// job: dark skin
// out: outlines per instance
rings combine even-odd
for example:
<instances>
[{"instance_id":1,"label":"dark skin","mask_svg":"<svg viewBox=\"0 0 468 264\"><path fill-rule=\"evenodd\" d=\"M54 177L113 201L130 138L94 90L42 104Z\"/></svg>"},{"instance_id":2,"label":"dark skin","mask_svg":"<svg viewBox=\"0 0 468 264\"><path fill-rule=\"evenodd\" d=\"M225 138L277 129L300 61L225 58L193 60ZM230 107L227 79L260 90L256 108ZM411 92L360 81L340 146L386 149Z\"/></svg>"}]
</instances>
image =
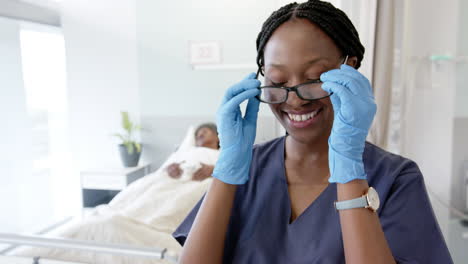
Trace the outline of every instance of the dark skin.
<instances>
[{"instance_id":1,"label":"dark skin","mask_svg":"<svg viewBox=\"0 0 468 264\"><path fill-rule=\"evenodd\" d=\"M290 222L294 221L320 194L328 185L329 172L328 157L328 139L330 135L334 117L333 106L329 98L313 102L301 100L295 93L290 92L287 102L270 106L271 110L288 132L285 145L285 166L292 211ZM343 55L332 39L318 27L305 19L291 19L280 26L273 34L266 45L264 56L265 66L264 71L267 84L275 83L284 86L294 86L312 79L318 79L323 72L339 67ZM225 237L230 217L237 186L214 179L201 206L186 242L179 263L222 263ZM339 211L346 264L395 263L381 227L377 214L364 208ZM337 184L337 196L339 201L361 197L369 187L366 180L355 180L344 184ZM317 123L305 128L296 128L291 125L287 113L306 113L321 108ZM350 57L347 63L351 66L356 66L357 57Z\"/></svg>"},{"instance_id":2,"label":"dark skin","mask_svg":"<svg viewBox=\"0 0 468 264\"><path fill-rule=\"evenodd\" d=\"M168 174L171 178L178 179L180 178L183 172L182 168L180 166L183 162L179 163L172 163L166 167L166 170Z\"/></svg>"},{"instance_id":3,"label":"dark skin","mask_svg":"<svg viewBox=\"0 0 468 264\"><path fill-rule=\"evenodd\" d=\"M201 147L203 147L215 149L219 149L219 139L217 133L211 129L207 127L201 127L197 132L195 136L196 146Z\"/></svg>"},{"instance_id":4,"label":"dark skin","mask_svg":"<svg viewBox=\"0 0 468 264\"><path fill-rule=\"evenodd\" d=\"M203 127L196 132L195 139L197 147L203 147L215 149L219 149L219 139L216 132L206 127ZM211 177L214 167L213 165L208 165L201 162L201 168L196 171L193 176L192 180L197 181L202 181L207 178ZM179 163L173 163L168 165L166 169L170 177L177 179L181 177L183 170L180 166L183 162Z\"/></svg>"}]
</instances>

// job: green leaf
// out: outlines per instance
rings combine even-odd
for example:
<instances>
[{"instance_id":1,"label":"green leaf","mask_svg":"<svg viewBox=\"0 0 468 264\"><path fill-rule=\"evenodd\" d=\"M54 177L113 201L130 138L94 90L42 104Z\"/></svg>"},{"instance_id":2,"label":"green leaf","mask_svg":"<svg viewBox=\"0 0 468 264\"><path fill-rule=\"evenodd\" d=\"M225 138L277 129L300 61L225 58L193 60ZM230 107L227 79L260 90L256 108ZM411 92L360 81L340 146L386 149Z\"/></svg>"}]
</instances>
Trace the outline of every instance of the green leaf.
<instances>
[{"instance_id":1,"label":"green leaf","mask_svg":"<svg viewBox=\"0 0 468 264\"><path fill-rule=\"evenodd\" d=\"M138 143L135 143L133 136L133 132L142 130L141 126L132 123L129 117L129 113L126 111L121 111L122 124L122 128L124 129L126 133L122 134L117 134L119 133L113 134L113 135L120 138L124 143L123 144L127 147L129 154L133 153L134 148L137 148L137 150L141 148L141 146L137 146Z\"/></svg>"},{"instance_id":2,"label":"green leaf","mask_svg":"<svg viewBox=\"0 0 468 264\"><path fill-rule=\"evenodd\" d=\"M124 111L121 112L122 118L122 127L130 134L132 130L133 125L130 120L128 112Z\"/></svg>"},{"instance_id":3,"label":"green leaf","mask_svg":"<svg viewBox=\"0 0 468 264\"><path fill-rule=\"evenodd\" d=\"M142 152L141 151L141 144L139 143L135 143L135 147L136 147L138 153Z\"/></svg>"}]
</instances>

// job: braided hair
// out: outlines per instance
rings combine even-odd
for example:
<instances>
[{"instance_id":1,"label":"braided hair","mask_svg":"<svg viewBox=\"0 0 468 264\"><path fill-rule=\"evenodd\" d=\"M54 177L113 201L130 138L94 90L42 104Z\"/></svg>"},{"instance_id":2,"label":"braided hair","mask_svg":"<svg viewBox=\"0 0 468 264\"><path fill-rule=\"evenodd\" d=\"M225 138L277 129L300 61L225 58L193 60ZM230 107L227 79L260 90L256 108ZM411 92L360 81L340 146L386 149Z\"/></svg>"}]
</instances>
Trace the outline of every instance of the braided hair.
<instances>
[{"instance_id":1,"label":"braided hair","mask_svg":"<svg viewBox=\"0 0 468 264\"><path fill-rule=\"evenodd\" d=\"M365 50L360 41L358 33L352 23L344 12L334 7L331 3L318 0L308 0L310 1L299 4L295 2L286 5L271 14L269 18L264 23L256 41L257 51L257 64L263 76L264 56L264 51L267 42L278 27L285 22L293 18L302 18L307 19L321 28L335 43L344 55L353 56L357 57L356 69L360 67Z\"/></svg>"}]
</instances>

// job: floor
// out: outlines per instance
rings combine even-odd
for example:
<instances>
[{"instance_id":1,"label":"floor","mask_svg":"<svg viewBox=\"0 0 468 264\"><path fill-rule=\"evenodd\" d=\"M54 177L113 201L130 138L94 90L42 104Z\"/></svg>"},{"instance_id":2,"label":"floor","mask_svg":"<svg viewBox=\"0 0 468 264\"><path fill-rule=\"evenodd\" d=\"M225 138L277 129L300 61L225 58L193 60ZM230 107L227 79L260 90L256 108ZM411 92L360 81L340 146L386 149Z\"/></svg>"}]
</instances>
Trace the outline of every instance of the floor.
<instances>
[{"instance_id":1,"label":"floor","mask_svg":"<svg viewBox=\"0 0 468 264\"><path fill-rule=\"evenodd\" d=\"M450 220L448 238L446 238L449 249L455 264L468 264L468 226L463 226L458 218Z\"/></svg>"}]
</instances>

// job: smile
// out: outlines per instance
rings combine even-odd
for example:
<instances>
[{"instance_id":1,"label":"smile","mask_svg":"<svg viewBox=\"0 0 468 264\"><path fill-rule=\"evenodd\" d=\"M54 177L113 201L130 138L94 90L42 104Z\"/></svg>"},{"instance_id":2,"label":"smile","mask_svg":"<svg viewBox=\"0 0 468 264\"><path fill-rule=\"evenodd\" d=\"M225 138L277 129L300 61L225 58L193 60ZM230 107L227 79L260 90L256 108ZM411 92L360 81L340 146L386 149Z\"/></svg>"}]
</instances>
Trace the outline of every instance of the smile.
<instances>
[{"instance_id":1,"label":"smile","mask_svg":"<svg viewBox=\"0 0 468 264\"><path fill-rule=\"evenodd\" d=\"M318 109L314 111L306 114L297 115L288 113L288 117L292 120L297 121L305 121L310 119L316 116L321 109Z\"/></svg>"},{"instance_id":2,"label":"smile","mask_svg":"<svg viewBox=\"0 0 468 264\"><path fill-rule=\"evenodd\" d=\"M288 117L290 125L297 128L303 128L312 125L318 118L323 109L321 108L320 108L308 113L298 114L285 113Z\"/></svg>"}]
</instances>

